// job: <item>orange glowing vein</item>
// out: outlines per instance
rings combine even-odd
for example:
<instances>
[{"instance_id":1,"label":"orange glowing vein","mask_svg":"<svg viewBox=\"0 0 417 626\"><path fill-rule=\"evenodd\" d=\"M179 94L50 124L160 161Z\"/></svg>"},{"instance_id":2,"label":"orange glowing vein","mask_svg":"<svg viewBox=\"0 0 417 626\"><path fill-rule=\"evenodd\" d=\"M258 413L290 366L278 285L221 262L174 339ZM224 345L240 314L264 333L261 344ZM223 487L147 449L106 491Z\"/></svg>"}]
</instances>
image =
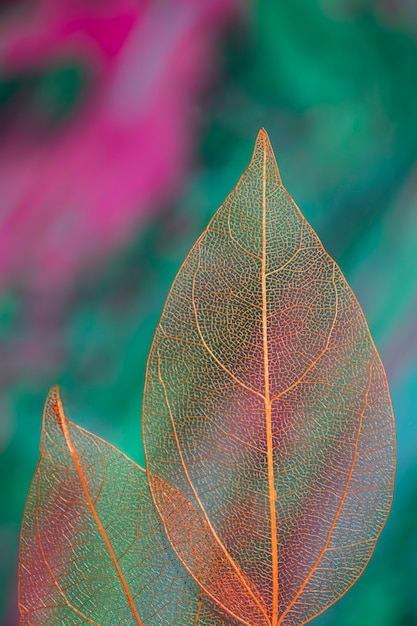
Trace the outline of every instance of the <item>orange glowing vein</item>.
<instances>
[{"instance_id":1,"label":"orange glowing vein","mask_svg":"<svg viewBox=\"0 0 417 626\"><path fill-rule=\"evenodd\" d=\"M68 428L67 419L64 414L61 401L58 395L57 399L58 417L69 450L73 459L81 484L85 496L90 510L96 523L119 577L130 608L138 626L143 626L134 603L125 579L104 527L98 515L90 495L89 490L77 452L71 440Z\"/></svg>"},{"instance_id":2,"label":"orange glowing vein","mask_svg":"<svg viewBox=\"0 0 417 626\"><path fill-rule=\"evenodd\" d=\"M269 384L269 371L267 313L266 258L266 160L267 156L266 141L266 132L262 131L263 149L262 188L262 264L261 268L262 286L262 323L264 358L264 380L265 390L264 399L266 419L267 452L269 497L270 511L271 542L272 562L272 626L276 626L278 622L278 555L276 510L275 504L276 498L274 476L273 449L271 409L270 391Z\"/></svg>"}]
</instances>

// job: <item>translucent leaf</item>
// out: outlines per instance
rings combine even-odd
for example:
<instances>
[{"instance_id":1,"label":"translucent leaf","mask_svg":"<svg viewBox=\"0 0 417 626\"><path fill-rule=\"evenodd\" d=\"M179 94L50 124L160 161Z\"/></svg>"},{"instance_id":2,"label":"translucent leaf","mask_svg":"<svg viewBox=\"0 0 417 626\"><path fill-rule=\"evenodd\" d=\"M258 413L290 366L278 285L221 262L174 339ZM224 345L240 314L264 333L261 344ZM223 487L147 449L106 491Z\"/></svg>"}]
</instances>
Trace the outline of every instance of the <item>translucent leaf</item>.
<instances>
[{"instance_id":1,"label":"translucent leaf","mask_svg":"<svg viewBox=\"0 0 417 626\"><path fill-rule=\"evenodd\" d=\"M239 626L299 626L308 622L343 594L359 576L370 557L391 505L395 458L395 441L392 411L385 375L359 306L340 271L285 190L266 133L261 131L248 169L189 254L172 287L152 345L147 372L144 405L144 433L147 461L147 474L115 448L67 420L56 388L49 393L45 408L40 461L31 486L22 524L19 566L19 599L22 625L137 624L153 626Z\"/></svg>"},{"instance_id":2,"label":"translucent leaf","mask_svg":"<svg viewBox=\"0 0 417 626\"><path fill-rule=\"evenodd\" d=\"M172 286L153 342L148 363L144 405L144 437L151 490L170 541L180 560L216 605L245 625L296 626L306 623L339 598L358 578L370 557L387 516L392 500L395 449L393 417L385 373L357 301L341 272L283 186L266 131L259 132L251 164L188 255Z\"/></svg>"},{"instance_id":3,"label":"translucent leaf","mask_svg":"<svg viewBox=\"0 0 417 626\"><path fill-rule=\"evenodd\" d=\"M148 626L221 624L203 598L198 586L183 568L167 542L166 535L151 499L146 472L109 444L72 423L64 415L58 392L56 388L50 391L45 407L40 460L30 490L22 523L19 566L19 585L20 625L54 625L74 626L83 624L106 625L142 624Z\"/></svg>"}]
</instances>

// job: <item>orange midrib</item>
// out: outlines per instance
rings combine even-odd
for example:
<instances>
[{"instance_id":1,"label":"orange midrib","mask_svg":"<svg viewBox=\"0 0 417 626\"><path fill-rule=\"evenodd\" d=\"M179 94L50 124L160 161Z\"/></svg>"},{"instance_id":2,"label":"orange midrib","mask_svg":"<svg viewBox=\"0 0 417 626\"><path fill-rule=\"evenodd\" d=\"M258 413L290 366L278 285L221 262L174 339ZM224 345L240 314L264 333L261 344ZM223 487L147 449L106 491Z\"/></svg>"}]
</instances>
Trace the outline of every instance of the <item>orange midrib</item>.
<instances>
[{"instance_id":1,"label":"orange midrib","mask_svg":"<svg viewBox=\"0 0 417 626\"><path fill-rule=\"evenodd\" d=\"M61 422L66 442L72 457L90 510L92 514L115 567L127 599L129 605L138 625L143 626L138 614L128 587L110 542L107 536L106 532L96 511L89 492L88 487L80 462L77 452L71 441L68 429L67 420L63 412L62 404L59 398L57 400L59 413L61 418Z\"/></svg>"},{"instance_id":2,"label":"orange midrib","mask_svg":"<svg viewBox=\"0 0 417 626\"><path fill-rule=\"evenodd\" d=\"M196 489L192 481L187 467L184 460L177 432L176 427L168 397L166 387L161 375L159 354L157 351L158 361L158 377L163 390L165 401L168 411L181 464L188 482L200 509L213 537L245 588L256 604L267 621L268 626L271 626L264 608L253 592L237 564L231 556L223 544L213 526ZM180 560L185 567L208 596L212 598L218 605L243 624L249 624L243 618L237 615L222 603L195 575L193 571L182 558L175 545L171 542L172 547ZM163 524L169 538L169 535L162 514L160 513ZM157 503L154 499L156 508L160 511Z\"/></svg>"},{"instance_id":3,"label":"orange midrib","mask_svg":"<svg viewBox=\"0 0 417 626\"><path fill-rule=\"evenodd\" d=\"M278 622L278 556L276 512L275 503L276 499L274 473L271 407L269 383L268 329L267 326L267 297L266 274L266 158L267 154L266 145L266 139L263 135L263 158L262 181L262 267L261 271L262 277L262 318L263 338L264 360L264 375L265 395L264 399L266 419L267 452L269 497L270 511L271 542L272 560L272 626L276 626Z\"/></svg>"}]
</instances>

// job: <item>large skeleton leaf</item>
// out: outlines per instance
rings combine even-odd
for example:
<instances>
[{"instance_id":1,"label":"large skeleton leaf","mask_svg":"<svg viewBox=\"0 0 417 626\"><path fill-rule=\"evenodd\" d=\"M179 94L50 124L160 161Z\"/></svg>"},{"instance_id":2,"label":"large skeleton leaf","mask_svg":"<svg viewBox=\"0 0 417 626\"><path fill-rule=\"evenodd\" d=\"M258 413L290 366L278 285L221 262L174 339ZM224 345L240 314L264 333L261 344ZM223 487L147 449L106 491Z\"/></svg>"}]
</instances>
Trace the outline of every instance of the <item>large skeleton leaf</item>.
<instances>
[{"instance_id":1,"label":"large skeleton leaf","mask_svg":"<svg viewBox=\"0 0 417 626\"><path fill-rule=\"evenodd\" d=\"M385 374L359 305L340 270L284 188L267 134L261 129L249 167L189 253L171 288L151 347L146 376L143 413L146 470L142 470L113 447L66 419L56 390L52 390L46 404L39 465L30 489L22 526L19 567L21 624L96 624L191 625L301 626L320 614L357 580L371 555L391 506L395 461L395 437L392 410Z\"/></svg>"}]
</instances>

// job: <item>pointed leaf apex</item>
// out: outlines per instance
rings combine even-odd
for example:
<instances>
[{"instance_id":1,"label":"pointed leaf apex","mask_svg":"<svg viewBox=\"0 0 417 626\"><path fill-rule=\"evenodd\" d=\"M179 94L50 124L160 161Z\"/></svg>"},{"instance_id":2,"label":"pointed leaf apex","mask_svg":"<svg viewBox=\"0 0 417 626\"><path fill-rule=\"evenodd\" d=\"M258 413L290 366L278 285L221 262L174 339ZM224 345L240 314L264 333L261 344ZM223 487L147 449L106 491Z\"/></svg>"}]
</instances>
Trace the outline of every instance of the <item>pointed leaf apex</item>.
<instances>
[{"instance_id":1,"label":"pointed leaf apex","mask_svg":"<svg viewBox=\"0 0 417 626\"><path fill-rule=\"evenodd\" d=\"M269 139L268 133L264 127L261 127L261 128L258 133L258 138L260 138L260 137Z\"/></svg>"},{"instance_id":2,"label":"pointed leaf apex","mask_svg":"<svg viewBox=\"0 0 417 626\"><path fill-rule=\"evenodd\" d=\"M63 424L67 419L64 413L58 385L54 385L50 390L46 399L44 409L42 434L43 438L47 432L51 438L53 437L53 433L58 434L63 432ZM59 431L56 430L58 426Z\"/></svg>"},{"instance_id":3,"label":"pointed leaf apex","mask_svg":"<svg viewBox=\"0 0 417 626\"><path fill-rule=\"evenodd\" d=\"M251 161L251 165L256 164L260 167L264 161L266 164L267 175L270 177L269 182L269 186L273 186L276 183L281 186L282 182L279 170L274 151L271 144L267 131L263 128L261 128L258 133L255 143L254 149Z\"/></svg>"},{"instance_id":4,"label":"pointed leaf apex","mask_svg":"<svg viewBox=\"0 0 417 626\"><path fill-rule=\"evenodd\" d=\"M261 128L258 133L255 143L255 147L254 151L256 152L258 150L262 149L262 150L269 147L270 150L272 150L268 134L264 128Z\"/></svg>"}]
</instances>

